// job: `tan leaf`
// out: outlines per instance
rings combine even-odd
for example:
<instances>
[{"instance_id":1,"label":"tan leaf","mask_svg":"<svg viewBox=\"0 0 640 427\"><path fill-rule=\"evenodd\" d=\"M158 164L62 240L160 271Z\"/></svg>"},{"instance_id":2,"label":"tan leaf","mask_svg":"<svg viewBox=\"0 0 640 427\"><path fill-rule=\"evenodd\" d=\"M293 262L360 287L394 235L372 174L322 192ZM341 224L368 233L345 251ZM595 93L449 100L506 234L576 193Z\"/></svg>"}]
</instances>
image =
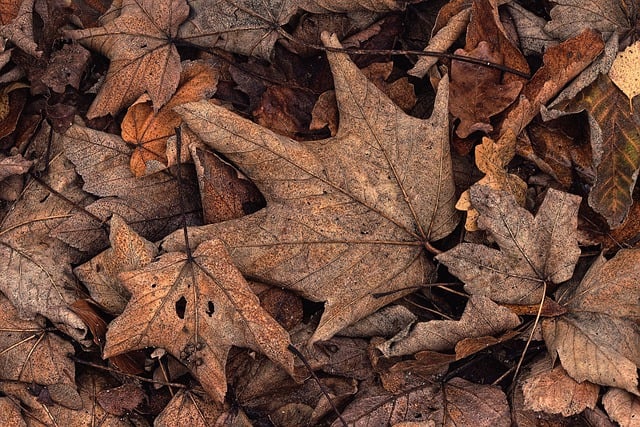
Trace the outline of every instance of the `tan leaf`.
<instances>
[{"instance_id":1,"label":"tan leaf","mask_svg":"<svg viewBox=\"0 0 640 427\"><path fill-rule=\"evenodd\" d=\"M153 0L123 0L119 16L101 27L69 31L67 35L90 49L96 50L110 59L110 65L103 85L87 114L88 119L110 114L114 115L123 108L129 105L146 91L149 95L156 110L166 103L174 93L178 85L181 67L179 54L172 41L176 36L179 25L188 17L189 9L186 0L172 0L159 3Z\"/></svg>"},{"instance_id":2,"label":"tan leaf","mask_svg":"<svg viewBox=\"0 0 640 427\"><path fill-rule=\"evenodd\" d=\"M33 162L29 160L24 159L22 155L19 154L8 157L0 156L0 182L10 176L23 174L28 171L31 166Z\"/></svg>"},{"instance_id":3,"label":"tan leaf","mask_svg":"<svg viewBox=\"0 0 640 427\"><path fill-rule=\"evenodd\" d=\"M617 388L610 388L605 394L602 399L602 402L605 409L610 418L616 422L622 427L636 427L640 426L640 398Z\"/></svg>"},{"instance_id":4,"label":"tan leaf","mask_svg":"<svg viewBox=\"0 0 640 427\"><path fill-rule=\"evenodd\" d=\"M41 56L42 52L37 50L38 47L33 38L33 11L35 0L16 0L11 2L5 2L2 12L2 19L0 27L0 35L9 39L18 47L33 56L37 57ZM19 4L19 8L14 7ZM9 10L6 9L9 5Z\"/></svg>"},{"instance_id":5,"label":"tan leaf","mask_svg":"<svg viewBox=\"0 0 640 427\"><path fill-rule=\"evenodd\" d=\"M558 43L555 39L544 31L544 27L547 22L545 19L533 13L517 3L512 2L505 4L516 27L520 46L524 55L529 55L533 54L542 55L549 47Z\"/></svg>"},{"instance_id":6,"label":"tan leaf","mask_svg":"<svg viewBox=\"0 0 640 427\"><path fill-rule=\"evenodd\" d=\"M485 185L497 191L504 191L513 195L520 206L524 205L527 186L525 182L515 174L511 174L506 171L507 166L515 154L516 150L516 137L509 128L496 142L485 136L482 140L482 144L475 147L475 160L477 167L486 174L482 179L478 181L478 185ZM456 206L457 209L467 211L467 216L465 227L468 231L478 231L477 220L479 214L475 208L471 205L469 190L466 190L460 198Z\"/></svg>"},{"instance_id":7,"label":"tan leaf","mask_svg":"<svg viewBox=\"0 0 640 427\"><path fill-rule=\"evenodd\" d=\"M490 233L499 246L498 250L479 244L463 243L437 256L437 260L445 264L451 272L463 281L467 292L478 295L485 295L497 302L522 305L539 304L543 298L543 284L558 284L571 278L580 253L577 241L577 212L580 202L578 196L549 189L546 196L535 217L525 209L519 206L511 194L496 191L481 185L475 185L470 188L471 201L480 214L477 225Z\"/></svg>"},{"instance_id":8,"label":"tan leaf","mask_svg":"<svg viewBox=\"0 0 640 427\"><path fill-rule=\"evenodd\" d=\"M166 166L167 162L166 149L167 139L175 134L175 128L181 124L181 117L172 110L175 106L209 97L215 92L219 76L218 70L211 64L201 61L183 63L178 87L175 93L159 111L147 102L140 102L133 105L129 108L121 124L121 135L123 140L134 145L135 149L131 156L131 170L135 176L141 176L152 172L148 169L147 162L156 161ZM158 170L154 167L153 172Z\"/></svg>"},{"instance_id":9,"label":"tan leaf","mask_svg":"<svg viewBox=\"0 0 640 427\"><path fill-rule=\"evenodd\" d=\"M623 51L618 53L609 72L609 77L625 94L630 100L640 94L640 79L637 72L637 64L640 63L640 41L636 41L635 43L629 46Z\"/></svg>"},{"instance_id":10,"label":"tan leaf","mask_svg":"<svg viewBox=\"0 0 640 427\"><path fill-rule=\"evenodd\" d=\"M398 356L410 354L423 350L444 351L453 349L459 341L467 338L498 334L506 330L514 328L520 324L519 318L509 310L499 306L488 298L481 296L471 296L462 316L459 321L447 320L436 320L425 322L421 322L412 327L409 332L400 333L391 339L376 347L387 357Z\"/></svg>"},{"instance_id":11,"label":"tan leaf","mask_svg":"<svg viewBox=\"0 0 640 427\"><path fill-rule=\"evenodd\" d=\"M159 427L172 427L182 425L186 425L194 427L226 426L241 427L250 427L253 425L241 409L224 407L201 393L194 393L187 390L180 390L171 400L154 421L154 426Z\"/></svg>"},{"instance_id":12,"label":"tan leaf","mask_svg":"<svg viewBox=\"0 0 640 427\"><path fill-rule=\"evenodd\" d=\"M586 380L598 384L622 388L639 396L637 370L640 365L640 329L636 321L640 318L640 289L637 267L640 254L640 250L622 250L608 262L601 255L592 265L580 284L573 289L559 289L558 294L563 296L559 302L564 303L570 313L558 318L546 320L542 323L543 336L553 358L559 356L563 367L573 379L579 382Z\"/></svg>"},{"instance_id":13,"label":"tan leaf","mask_svg":"<svg viewBox=\"0 0 640 427\"><path fill-rule=\"evenodd\" d=\"M119 314L124 310L130 295L118 280L117 275L121 272L135 270L146 266L157 254L156 246L133 231L119 215L113 214L110 223L110 248L97 255L87 262L75 268L74 273L82 281L89 291L91 297L110 313Z\"/></svg>"},{"instance_id":14,"label":"tan leaf","mask_svg":"<svg viewBox=\"0 0 640 427\"><path fill-rule=\"evenodd\" d=\"M185 121L205 142L236 164L259 187L267 202L267 207L257 213L235 220L190 229L190 241L197 243L214 236L225 241L235 262L246 276L295 290L313 301L326 301L323 316L311 342L329 338L341 329L373 312L408 292L408 287L422 284L433 270L432 262L425 255L424 242L446 237L457 224L448 137L447 102L447 78L442 79L435 103L434 113L429 120L416 119L405 114L373 84L366 79L345 54L329 52L341 117L337 137L302 144L275 134L221 107L205 102L186 104L178 108ZM166 237L163 247L169 250L184 247L184 241L177 233ZM324 40L329 46L340 47L337 39L326 36Z\"/></svg>"},{"instance_id":15,"label":"tan leaf","mask_svg":"<svg viewBox=\"0 0 640 427\"><path fill-rule=\"evenodd\" d=\"M63 136L66 157L75 165L78 173L83 177L85 190L102 198L85 207L88 211L105 222L115 213L122 217L140 235L154 242L182 225L180 195L174 169L138 178L131 173L129 166L129 158L132 151L120 137L77 125L72 125ZM82 212L78 212L52 230L52 235L86 252L95 254L108 246L108 235L97 220ZM199 223L199 198L187 197L184 205L188 223ZM191 168L183 167L183 191L187 194L197 194L197 188Z\"/></svg>"},{"instance_id":16,"label":"tan leaf","mask_svg":"<svg viewBox=\"0 0 640 427\"><path fill-rule=\"evenodd\" d=\"M19 405L10 398L5 396L0 398L0 425L19 427L27 427L27 425L21 414Z\"/></svg>"},{"instance_id":17,"label":"tan leaf","mask_svg":"<svg viewBox=\"0 0 640 427\"><path fill-rule=\"evenodd\" d=\"M287 332L260 307L259 302L238 270L231 264L231 260L220 241L208 241L199 245L191 260L187 255L180 253L166 253L156 261L139 270L121 273L119 277L132 296L124 312L110 324L104 353L105 357L148 347L162 347L186 364L208 393L218 402L223 402L227 387L225 373L226 357L232 345L248 347L261 352L281 365L290 373L293 369L293 358L288 349L290 342Z\"/></svg>"},{"instance_id":18,"label":"tan leaf","mask_svg":"<svg viewBox=\"0 0 640 427\"><path fill-rule=\"evenodd\" d=\"M587 408L593 409L598 401L599 387L587 381L579 383L572 379L560 365L552 369L552 363L550 358L545 358L533 364L532 371L525 380L523 384L524 402L526 409L536 411L542 411L555 414L560 413L566 417L580 413Z\"/></svg>"},{"instance_id":19,"label":"tan leaf","mask_svg":"<svg viewBox=\"0 0 640 427\"><path fill-rule=\"evenodd\" d=\"M444 426L460 426L464 425L483 426L511 426L511 420L509 406L504 392L497 386L475 384L461 378L454 378L445 384L444 397L446 397Z\"/></svg>"},{"instance_id":20,"label":"tan leaf","mask_svg":"<svg viewBox=\"0 0 640 427\"><path fill-rule=\"evenodd\" d=\"M621 34L626 33L634 27L636 8L633 1L629 3L625 1L615 0L556 0L550 12L551 19L544 28L546 32L559 39L564 40L575 36L586 28L596 30L606 37L615 31Z\"/></svg>"},{"instance_id":21,"label":"tan leaf","mask_svg":"<svg viewBox=\"0 0 640 427\"><path fill-rule=\"evenodd\" d=\"M341 330L338 334L342 336L357 337L367 338L377 336L391 336L397 334L403 329L416 321L417 317L409 310L405 307L400 305L391 305L381 309L350 326Z\"/></svg>"}]
</instances>

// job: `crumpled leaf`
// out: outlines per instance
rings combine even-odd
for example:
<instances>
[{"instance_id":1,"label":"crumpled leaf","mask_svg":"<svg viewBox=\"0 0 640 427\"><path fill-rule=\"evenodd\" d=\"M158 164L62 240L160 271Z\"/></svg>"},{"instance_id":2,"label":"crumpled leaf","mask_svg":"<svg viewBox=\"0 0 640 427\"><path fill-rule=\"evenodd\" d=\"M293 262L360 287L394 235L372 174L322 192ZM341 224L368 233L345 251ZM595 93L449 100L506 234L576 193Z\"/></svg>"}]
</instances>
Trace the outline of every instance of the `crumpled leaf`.
<instances>
[{"instance_id":1,"label":"crumpled leaf","mask_svg":"<svg viewBox=\"0 0 640 427\"><path fill-rule=\"evenodd\" d=\"M448 139L447 78L441 81L432 117L428 120L416 119L405 114L371 83L367 81L345 54L329 52L341 114L339 131L334 138L301 144L277 135L222 108L205 102L184 105L178 108L186 123L210 146L235 163L259 187L267 202L267 208L237 220L190 229L190 241L198 243L212 236L224 240L236 264L246 276L295 290L313 301L326 301L324 314L311 342L327 339L344 327L372 313L407 292L408 287L423 284L434 268L424 253L423 242L440 239L450 233L457 223ZM170 251L184 246L183 239L176 233L164 240L163 247ZM329 46L339 47L337 40L327 36L323 39Z\"/></svg>"},{"instance_id":2,"label":"crumpled leaf","mask_svg":"<svg viewBox=\"0 0 640 427\"><path fill-rule=\"evenodd\" d=\"M120 137L77 125L72 125L63 136L65 154L74 164L78 173L83 177L85 190L102 198L87 206L86 210L105 222L114 213L118 214L140 235L153 241L180 227L182 223L180 199L175 171L169 170L138 178L131 173L129 166L129 158L132 150ZM86 252L95 254L108 246L108 236L97 220L83 213L75 213L72 217L61 223L52 231L52 235ZM198 223L199 207L197 198L188 197L184 206L189 224ZM197 194L197 187L194 182L192 169L183 167L183 191L187 194Z\"/></svg>"},{"instance_id":3,"label":"crumpled leaf","mask_svg":"<svg viewBox=\"0 0 640 427\"><path fill-rule=\"evenodd\" d=\"M3 7L2 19L0 27L0 35L9 39L18 47L33 56L37 57L41 56L42 52L37 50L37 45L33 38L33 9L35 0L22 0L21 4L18 0L9 2L9 8Z\"/></svg>"},{"instance_id":4,"label":"crumpled leaf","mask_svg":"<svg viewBox=\"0 0 640 427\"><path fill-rule=\"evenodd\" d=\"M640 94L640 79L637 72L637 64L640 63L640 41L636 41L635 43L629 46L624 51L619 52L609 71L609 77L614 83L630 100Z\"/></svg>"},{"instance_id":5,"label":"crumpled leaf","mask_svg":"<svg viewBox=\"0 0 640 427\"><path fill-rule=\"evenodd\" d=\"M111 247L97 255L87 262L75 268L74 272L87 288L92 298L102 306L108 312L118 314L123 311L130 296L128 292L120 283L117 277L118 273L139 269L147 265L157 254L156 246L133 231L119 215L113 214L110 223L110 239Z\"/></svg>"},{"instance_id":6,"label":"crumpled leaf","mask_svg":"<svg viewBox=\"0 0 640 427\"><path fill-rule=\"evenodd\" d=\"M551 19L543 29L548 33L561 40L567 39L575 36L587 28L599 31L605 39L614 31L620 34L626 33L635 26L637 7L635 0L553 0L555 5L550 12Z\"/></svg>"},{"instance_id":7,"label":"crumpled leaf","mask_svg":"<svg viewBox=\"0 0 640 427\"><path fill-rule=\"evenodd\" d=\"M604 408L611 419L616 422L622 427L633 427L638 425L638 420L640 420L640 398L617 388L610 388L603 396L602 401Z\"/></svg>"},{"instance_id":8,"label":"crumpled leaf","mask_svg":"<svg viewBox=\"0 0 640 427\"><path fill-rule=\"evenodd\" d=\"M524 380L522 388L524 396L524 403L527 410L542 411L555 414L560 413L566 417L580 413L587 408L595 408L599 396L599 387L587 381L579 383L572 379L561 366L554 367L550 358L546 357L534 363L531 367L531 371Z\"/></svg>"},{"instance_id":9,"label":"crumpled leaf","mask_svg":"<svg viewBox=\"0 0 640 427\"><path fill-rule=\"evenodd\" d=\"M508 173L505 169L516 153L516 138L511 130L507 129L497 142L486 137L482 138L482 144L475 147L475 160L477 167L486 175L476 184L487 186L497 191L504 191L513 195L520 206L524 205L527 187L526 183L517 175ZM471 204L471 198L469 190L465 190L461 195L457 203L456 208L467 212L465 227L466 231L478 231L477 220L479 213Z\"/></svg>"},{"instance_id":10,"label":"crumpled leaf","mask_svg":"<svg viewBox=\"0 0 640 427\"><path fill-rule=\"evenodd\" d=\"M67 35L90 49L96 50L110 59L110 65L104 83L86 115L90 119L109 114L114 115L123 108L129 105L146 91L149 95L156 110L166 103L176 90L179 81L181 66L178 52L172 41L177 36L178 26L188 17L189 9L186 0L175 0L159 2L152 0L123 0L119 16L100 27L81 30L68 31Z\"/></svg>"},{"instance_id":11,"label":"crumpled leaf","mask_svg":"<svg viewBox=\"0 0 640 427\"><path fill-rule=\"evenodd\" d=\"M591 142L596 166L596 181L589 194L589 205L597 212L604 216L611 228L616 228L624 221L632 203L632 193L640 167L640 113L630 105L629 99L615 86L607 76L602 75L573 101L569 109L573 111L585 109L590 115Z\"/></svg>"},{"instance_id":12,"label":"crumpled leaf","mask_svg":"<svg viewBox=\"0 0 640 427\"><path fill-rule=\"evenodd\" d=\"M135 176L141 176L159 170L158 166L152 167L148 162L157 162L161 164L160 168L166 167L167 161L166 149L167 145L167 139L175 134L175 128L181 124L181 118L172 108L178 105L210 97L215 91L219 76L218 70L211 64L203 61L183 62L179 85L175 93L163 107L158 110L147 102L138 102L130 107L121 124L121 135L123 140L134 145L135 149L131 156L131 170Z\"/></svg>"},{"instance_id":13,"label":"crumpled leaf","mask_svg":"<svg viewBox=\"0 0 640 427\"><path fill-rule=\"evenodd\" d=\"M546 196L535 217L525 209L519 206L511 194L496 191L481 185L473 185L470 190L472 204L480 213L477 226L488 231L498 244L500 250L474 243L461 243L452 249L437 256L436 259L446 265L450 271L464 282L466 291L474 295L485 295L497 302L522 305L539 304L544 296L544 284L551 286L570 279L580 254L577 239L577 212L581 197L549 189Z\"/></svg>"},{"instance_id":14,"label":"crumpled leaf","mask_svg":"<svg viewBox=\"0 0 640 427\"><path fill-rule=\"evenodd\" d=\"M186 364L208 393L218 402L223 402L227 387L225 369L227 355L232 345L247 347L265 354L286 369L291 374L293 370L293 356L288 350L290 342L288 333L260 307L259 301L240 273L232 264L222 242L214 240L201 243L193 254L192 261L186 254L173 252L162 255L159 259L139 270L121 273L119 277L132 296L124 312L111 323L107 335L104 358L133 350L148 347L161 347Z\"/></svg>"},{"instance_id":15,"label":"crumpled leaf","mask_svg":"<svg viewBox=\"0 0 640 427\"><path fill-rule=\"evenodd\" d=\"M640 319L640 290L639 273L637 268L640 257L640 250L635 249L623 250L617 253L615 257L608 261L601 255L592 265L580 284L573 289L560 289L557 294L563 297L557 302L564 303L569 312L561 317L544 320L542 324L543 336L553 358L559 357L563 367L572 378L579 382L585 381L622 388L639 396L637 370L640 365L640 327L638 323Z\"/></svg>"},{"instance_id":16,"label":"crumpled leaf","mask_svg":"<svg viewBox=\"0 0 640 427\"><path fill-rule=\"evenodd\" d=\"M475 131L490 132L494 129L489 121L491 117L503 111L516 99L523 86L521 81L513 81L506 83L500 83L502 71L482 65L453 60L451 67L450 102L449 109L453 116L461 119L455 131L459 137L465 138ZM502 63L502 53L492 50L491 45L482 40L474 49L468 52L461 49L456 50L455 54L495 63Z\"/></svg>"},{"instance_id":17,"label":"crumpled leaf","mask_svg":"<svg viewBox=\"0 0 640 427\"><path fill-rule=\"evenodd\" d=\"M270 59L275 42L279 38L278 27L287 23L299 8L314 13L368 11L375 11L379 12L402 9L406 2L402 0L345 1L339 0L271 0L264 1L250 0L223 0L216 3L214 8L208 0L188 0L191 12L189 19L181 25L178 34L179 38L201 47L217 47L233 52Z\"/></svg>"},{"instance_id":18,"label":"crumpled leaf","mask_svg":"<svg viewBox=\"0 0 640 427\"><path fill-rule=\"evenodd\" d=\"M424 350L439 351L453 350L457 343L466 338L496 335L501 332L517 327L520 323L519 317L508 309L497 305L487 297L474 295L470 297L464 312L460 320L435 320L418 323L376 347L387 357L399 356L411 354Z\"/></svg>"},{"instance_id":19,"label":"crumpled leaf","mask_svg":"<svg viewBox=\"0 0 640 427\"><path fill-rule=\"evenodd\" d=\"M90 52L79 44L75 43L64 45L61 50L55 51L51 56L47 68L42 77L42 82L44 83L55 92L60 93L64 93L67 85L72 87L78 89L88 61L90 57Z\"/></svg>"},{"instance_id":20,"label":"crumpled leaf","mask_svg":"<svg viewBox=\"0 0 640 427\"><path fill-rule=\"evenodd\" d=\"M35 181L31 181L20 199L0 223L0 289L18 310L19 316L25 319L32 319L39 314L49 319L52 323L79 342L86 343L85 338L87 330L81 319L67 306L77 300L79 291L71 270L71 264L80 261L79 253L59 240L48 236L51 228L62 222L75 211L75 207L53 194L47 189ZM60 143L56 138L51 149L53 158L44 181L54 189L80 206L86 203L87 196L79 187L74 169L65 163L60 154Z\"/></svg>"}]
</instances>

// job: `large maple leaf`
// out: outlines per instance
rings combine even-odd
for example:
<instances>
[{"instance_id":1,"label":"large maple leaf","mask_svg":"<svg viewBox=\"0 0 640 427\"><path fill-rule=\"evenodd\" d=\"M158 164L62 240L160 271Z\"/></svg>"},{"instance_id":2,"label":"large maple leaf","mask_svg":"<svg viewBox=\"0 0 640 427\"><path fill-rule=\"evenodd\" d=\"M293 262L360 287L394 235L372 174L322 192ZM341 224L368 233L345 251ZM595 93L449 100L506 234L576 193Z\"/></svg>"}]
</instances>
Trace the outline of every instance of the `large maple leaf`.
<instances>
[{"instance_id":1,"label":"large maple leaf","mask_svg":"<svg viewBox=\"0 0 640 427\"><path fill-rule=\"evenodd\" d=\"M123 0L119 16L101 27L70 31L68 35L90 49L96 50L108 57L111 61L104 83L87 114L88 118L117 113L120 109L130 104L146 91L149 95L156 109L166 103L176 90L180 76L180 57L176 48L172 42L176 35L180 24L188 17L189 9L186 0L175 0L158 2L153 0Z\"/></svg>"},{"instance_id":2,"label":"large maple leaf","mask_svg":"<svg viewBox=\"0 0 640 427\"><path fill-rule=\"evenodd\" d=\"M295 290L313 301L326 301L324 313L310 343L328 338L341 329L428 281L434 267L424 250L433 241L447 236L456 225L458 217L454 207L455 199L448 140L447 77L443 78L439 86L431 119L423 120L408 116L361 73L344 53L328 52L340 114L340 124L336 137L302 144L274 133L223 108L206 102L192 103L176 108L187 124L209 145L237 164L264 194L267 204L265 209L239 219L190 229L191 239L197 243L214 236L224 241L235 263L247 277ZM173 234L164 241L164 248L170 250L185 246L181 235ZM322 40L329 46L340 47L338 40L325 34Z\"/></svg>"}]
</instances>

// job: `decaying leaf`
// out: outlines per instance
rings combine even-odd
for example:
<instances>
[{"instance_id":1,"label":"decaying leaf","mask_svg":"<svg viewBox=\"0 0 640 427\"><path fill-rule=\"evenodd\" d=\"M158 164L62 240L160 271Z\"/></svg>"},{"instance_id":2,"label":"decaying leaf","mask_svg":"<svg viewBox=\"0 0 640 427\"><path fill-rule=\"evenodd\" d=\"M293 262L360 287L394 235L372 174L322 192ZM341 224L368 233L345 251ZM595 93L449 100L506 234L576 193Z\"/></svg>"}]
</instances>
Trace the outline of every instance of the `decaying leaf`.
<instances>
[{"instance_id":1,"label":"decaying leaf","mask_svg":"<svg viewBox=\"0 0 640 427\"><path fill-rule=\"evenodd\" d=\"M578 34L586 28L597 30L607 37L613 32L625 33L634 28L637 10L637 3L633 0L554 0L555 6L550 10L551 19L544 28L546 32L561 40L565 40Z\"/></svg>"},{"instance_id":2,"label":"decaying leaf","mask_svg":"<svg viewBox=\"0 0 640 427\"><path fill-rule=\"evenodd\" d=\"M218 71L212 64L201 61L183 62L181 76L176 92L163 107L158 110L148 102L137 102L129 108L121 124L121 135L123 140L134 145L135 149L131 156L131 170L135 176L142 176L166 167L167 161L167 139L175 134L175 128L181 124L181 117L173 111L173 107L186 103L210 97L215 91L219 76ZM150 165L149 162L156 162L160 165Z\"/></svg>"},{"instance_id":3,"label":"decaying leaf","mask_svg":"<svg viewBox=\"0 0 640 427\"><path fill-rule=\"evenodd\" d=\"M97 255L89 261L75 268L74 272L87 288L92 298L110 313L119 314L124 310L130 295L118 280L117 275L122 272L136 270L145 266L156 256L157 252L156 246L133 231L119 215L113 214L110 223L110 248Z\"/></svg>"},{"instance_id":4,"label":"decaying leaf","mask_svg":"<svg viewBox=\"0 0 640 427\"><path fill-rule=\"evenodd\" d=\"M623 51L618 54L609 71L609 77L622 92L631 100L636 96L640 94L640 78L637 73L637 64L640 63L640 41L637 41L628 47Z\"/></svg>"},{"instance_id":5,"label":"decaying leaf","mask_svg":"<svg viewBox=\"0 0 640 427\"><path fill-rule=\"evenodd\" d=\"M570 279L580 253L576 238L577 214L580 200L578 196L549 189L544 201L534 216L516 203L513 195L493 190L485 186L475 185L470 188L471 201L480 214L477 226L488 231L498 244L500 251L480 244L463 243L435 257L465 283L465 288L470 294L485 295L495 301L510 304L539 304L544 296L544 285L553 286Z\"/></svg>"},{"instance_id":6,"label":"decaying leaf","mask_svg":"<svg viewBox=\"0 0 640 427\"><path fill-rule=\"evenodd\" d=\"M15 0L6 2L2 11L2 19L0 27L0 35L9 39L26 52L36 57L40 56L42 52L37 50L38 46L33 39L33 9L35 0Z\"/></svg>"},{"instance_id":7,"label":"decaying leaf","mask_svg":"<svg viewBox=\"0 0 640 427\"><path fill-rule=\"evenodd\" d=\"M29 160L23 158L23 156L19 154L7 157L5 157L0 155L0 181L2 181L10 176L23 174L28 171L31 166L33 162Z\"/></svg>"},{"instance_id":8,"label":"decaying leaf","mask_svg":"<svg viewBox=\"0 0 640 427\"><path fill-rule=\"evenodd\" d=\"M640 365L640 328L637 323L640 318L640 289L637 266L640 259L640 249L620 250L615 257L608 261L602 256L595 261L579 285L573 289L558 289L559 302L564 304L569 312L561 317L544 320L542 324L543 335L552 357L559 357L563 367L573 379L579 382L586 380L596 384L613 386L621 388L639 396L637 370Z\"/></svg>"},{"instance_id":9,"label":"decaying leaf","mask_svg":"<svg viewBox=\"0 0 640 427\"><path fill-rule=\"evenodd\" d=\"M520 206L524 205L527 185L518 175L508 173L505 169L516 153L516 138L511 130L507 129L497 142L484 136L482 144L475 147L475 161L478 168L485 173L484 177L478 181L478 185L485 185L497 191L504 191L513 195ZM457 202L456 208L467 212L465 227L467 231L478 231L477 220L479 213L472 205L469 190L464 191Z\"/></svg>"},{"instance_id":10,"label":"decaying leaf","mask_svg":"<svg viewBox=\"0 0 640 427\"><path fill-rule=\"evenodd\" d=\"M541 411L554 414L559 413L566 417L580 413L587 408L593 409L596 405L598 399L599 387L587 381L579 383L572 379L560 365L553 368L551 359L547 357L535 362L531 368L532 370L523 383L524 404L528 410Z\"/></svg>"},{"instance_id":11,"label":"decaying leaf","mask_svg":"<svg viewBox=\"0 0 640 427\"><path fill-rule=\"evenodd\" d=\"M575 100L571 109L586 109L590 116L591 140L596 166L596 181L589 195L589 205L596 211L605 217L612 229L618 227L624 220L632 203L632 193L640 167L640 113L630 105L629 100L611 81L607 76L602 75Z\"/></svg>"},{"instance_id":12,"label":"decaying leaf","mask_svg":"<svg viewBox=\"0 0 640 427\"><path fill-rule=\"evenodd\" d=\"M509 329L517 327L520 323L518 316L512 313L509 309L501 307L486 297L480 296L471 296L462 316L459 321L449 320L436 320L418 323L409 330L404 331L377 347L386 357L399 356L415 353L422 350L441 351L452 350L458 342L466 338L490 335L495 335Z\"/></svg>"},{"instance_id":13,"label":"decaying leaf","mask_svg":"<svg viewBox=\"0 0 640 427\"><path fill-rule=\"evenodd\" d=\"M640 398L617 388L610 388L601 399L604 407L611 419L618 423L622 427L637 427L640 419Z\"/></svg>"},{"instance_id":14,"label":"decaying leaf","mask_svg":"<svg viewBox=\"0 0 640 427\"><path fill-rule=\"evenodd\" d=\"M132 150L120 137L77 125L72 125L63 136L66 157L76 166L77 172L84 178L84 190L102 197L85 208L101 220L106 222L114 212L122 217L137 233L153 242L182 225L179 191L174 169L138 178L133 175L129 167L129 160ZM108 247L108 237L100 222L83 212L78 212L57 226L52 232L54 236L86 252L95 254ZM186 198L185 208L188 223L198 223L199 211L198 198ZM183 167L183 191L188 194L197 194L197 187L194 181L192 168Z\"/></svg>"},{"instance_id":15,"label":"decaying leaf","mask_svg":"<svg viewBox=\"0 0 640 427\"><path fill-rule=\"evenodd\" d=\"M149 95L156 110L166 103L176 90L180 76L180 56L172 41L176 37L179 25L188 17L189 9L186 0L173 0L159 3L153 0L122 0L119 16L100 27L69 31L68 35L90 49L96 50L111 59L105 81L87 114L88 119L110 114L114 115L123 108L129 105L146 91Z\"/></svg>"},{"instance_id":16,"label":"decaying leaf","mask_svg":"<svg viewBox=\"0 0 640 427\"><path fill-rule=\"evenodd\" d=\"M199 245L191 260L187 254L173 252L162 255L159 259L139 270L121 273L119 277L132 296L124 312L111 323L107 335L104 357L152 346L163 348L187 365L208 393L218 402L223 402L227 387L225 369L227 355L232 345L248 347L265 354L292 374L293 368L293 356L288 350L290 343L288 333L260 307L259 302L238 270L231 264L231 260L220 241L208 241Z\"/></svg>"},{"instance_id":17,"label":"decaying leaf","mask_svg":"<svg viewBox=\"0 0 640 427\"><path fill-rule=\"evenodd\" d=\"M310 343L329 338L344 327L370 314L406 293L408 287L422 284L434 269L424 252L424 243L447 236L457 223L448 139L447 100L447 78L442 79L435 103L434 113L429 120L416 119L405 114L371 83L367 81L345 54L329 52L341 117L337 137L303 144L279 136L220 107L206 102L187 104L178 108L186 123L207 144L235 163L259 187L267 202L267 208L237 220L190 229L190 240L196 244L213 236L225 242L235 263L246 276L295 290L313 301L326 301L323 317ZM169 251L184 247L183 238L176 233L164 240L163 247ZM323 39L328 46L339 47L337 39L327 36Z\"/></svg>"},{"instance_id":18,"label":"decaying leaf","mask_svg":"<svg viewBox=\"0 0 640 427\"><path fill-rule=\"evenodd\" d=\"M155 420L154 425L157 427L171 427L179 425L187 425L195 427L223 426L244 427L250 427L252 424L242 410L228 408L223 406L209 398L203 393L180 390L171 400Z\"/></svg>"}]
</instances>

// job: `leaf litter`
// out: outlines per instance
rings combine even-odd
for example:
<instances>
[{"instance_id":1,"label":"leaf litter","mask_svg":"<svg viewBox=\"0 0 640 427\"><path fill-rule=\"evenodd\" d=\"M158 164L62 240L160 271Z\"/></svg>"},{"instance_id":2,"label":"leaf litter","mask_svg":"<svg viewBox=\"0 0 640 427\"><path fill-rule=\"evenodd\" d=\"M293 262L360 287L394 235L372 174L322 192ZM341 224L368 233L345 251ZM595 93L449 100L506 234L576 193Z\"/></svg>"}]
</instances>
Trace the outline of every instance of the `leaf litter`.
<instances>
[{"instance_id":1,"label":"leaf litter","mask_svg":"<svg viewBox=\"0 0 640 427\"><path fill-rule=\"evenodd\" d=\"M636 202L638 112L636 95L637 1L615 0L584 4L569 0L504 5L492 0L461 2L223 1L214 7L197 0L176 0L160 6L147 0L49 2L9 1L0 10L0 33L9 39L2 52L0 146L0 385L3 422L15 425L47 424L192 425L454 425L530 425L537 422L634 424L638 418L640 328ZM419 58L399 49L436 50ZM455 42L464 35L464 48L454 52Z\"/></svg>"}]
</instances>

